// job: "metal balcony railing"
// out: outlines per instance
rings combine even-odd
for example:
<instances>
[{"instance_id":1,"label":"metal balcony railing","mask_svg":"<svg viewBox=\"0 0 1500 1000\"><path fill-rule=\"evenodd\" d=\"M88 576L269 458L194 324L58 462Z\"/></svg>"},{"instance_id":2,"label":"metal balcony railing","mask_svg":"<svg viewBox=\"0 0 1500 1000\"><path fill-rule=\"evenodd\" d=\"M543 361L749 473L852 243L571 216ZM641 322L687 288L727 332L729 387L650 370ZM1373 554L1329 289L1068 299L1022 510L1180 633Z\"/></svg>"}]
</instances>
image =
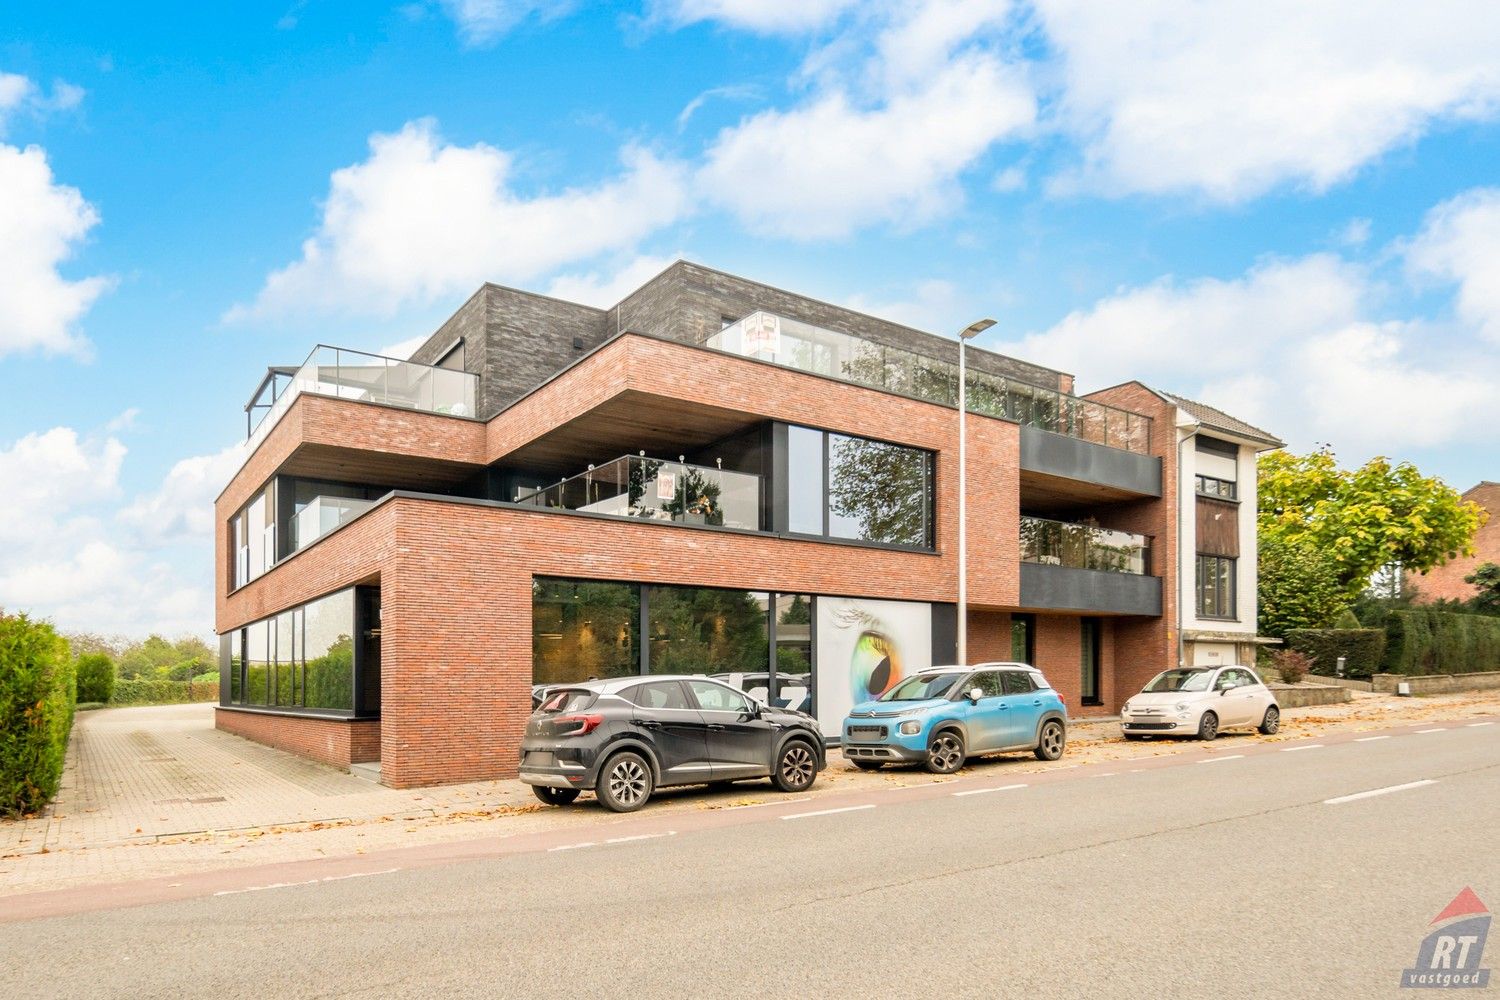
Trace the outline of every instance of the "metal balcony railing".
<instances>
[{"instance_id":1,"label":"metal balcony railing","mask_svg":"<svg viewBox=\"0 0 1500 1000\"><path fill-rule=\"evenodd\" d=\"M622 457L518 498L517 503L547 508L572 510L618 516L722 526L753 530L760 530L761 484L760 476L674 461L650 458L643 455Z\"/></svg>"},{"instance_id":2,"label":"metal balcony railing","mask_svg":"<svg viewBox=\"0 0 1500 1000\"><path fill-rule=\"evenodd\" d=\"M1142 575L1150 574L1150 540L1148 536L1106 529L1090 525L1024 516L1020 520L1020 558L1023 562Z\"/></svg>"}]
</instances>

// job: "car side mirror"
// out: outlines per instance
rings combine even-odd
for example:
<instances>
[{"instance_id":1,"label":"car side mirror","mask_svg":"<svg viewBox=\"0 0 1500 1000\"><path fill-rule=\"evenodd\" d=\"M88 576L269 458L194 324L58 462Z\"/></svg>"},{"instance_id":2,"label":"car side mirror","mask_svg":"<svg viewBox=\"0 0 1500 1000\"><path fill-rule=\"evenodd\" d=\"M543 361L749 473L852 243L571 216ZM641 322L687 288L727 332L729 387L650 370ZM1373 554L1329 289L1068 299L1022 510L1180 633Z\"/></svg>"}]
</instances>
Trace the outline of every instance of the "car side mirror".
<instances>
[{"instance_id":1,"label":"car side mirror","mask_svg":"<svg viewBox=\"0 0 1500 1000\"><path fill-rule=\"evenodd\" d=\"M970 689L967 693L967 697L971 702L976 703L983 697L983 690L977 686Z\"/></svg>"},{"instance_id":2,"label":"car side mirror","mask_svg":"<svg viewBox=\"0 0 1500 1000\"><path fill-rule=\"evenodd\" d=\"M1231 686L1221 689L1221 696L1225 696L1235 689Z\"/></svg>"}]
</instances>

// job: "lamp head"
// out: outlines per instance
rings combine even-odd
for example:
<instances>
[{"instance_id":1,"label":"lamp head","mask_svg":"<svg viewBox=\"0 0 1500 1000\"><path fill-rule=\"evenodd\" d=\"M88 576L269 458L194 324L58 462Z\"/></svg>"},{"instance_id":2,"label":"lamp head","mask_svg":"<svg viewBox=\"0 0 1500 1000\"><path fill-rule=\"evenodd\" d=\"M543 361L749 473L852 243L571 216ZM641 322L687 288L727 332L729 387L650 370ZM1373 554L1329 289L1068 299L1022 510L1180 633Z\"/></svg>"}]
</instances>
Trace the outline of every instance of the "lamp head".
<instances>
[{"instance_id":1,"label":"lamp head","mask_svg":"<svg viewBox=\"0 0 1500 1000\"><path fill-rule=\"evenodd\" d=\"M996 325L996 320L989 318L984 318L973 323L960 332L959 337L962 340L969 340L976 336L980 333Z\"/></svg>"}]
</instances>

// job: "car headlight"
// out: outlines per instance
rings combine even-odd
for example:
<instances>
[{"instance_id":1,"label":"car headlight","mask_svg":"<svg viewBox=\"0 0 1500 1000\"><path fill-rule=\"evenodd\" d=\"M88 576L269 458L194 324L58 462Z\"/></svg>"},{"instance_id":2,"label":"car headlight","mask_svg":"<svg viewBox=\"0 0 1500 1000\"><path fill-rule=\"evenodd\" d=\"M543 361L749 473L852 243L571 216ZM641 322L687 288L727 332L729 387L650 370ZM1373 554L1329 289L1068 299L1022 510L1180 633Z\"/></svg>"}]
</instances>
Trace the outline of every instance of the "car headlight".
<instances>
[{"instance_id":1,"label":"car headlight","mask_svg":"<svg viewBox=\"0 0 1500 1000\"><path fill-rule=\"evenodd\" d=\"M1122 707L1122 713L1129 713L1131 710L1131 706L1128 700Z\"/></svg>"},{"instance_id":2,"label":"car headlight","mask_svg":"<svg viewBox=\"0 0 1500 1000\"><path fill-rule=\"evenodd\" d=\"M1178 703L1175 707L1178 713L1185 712L1189 709L1189 705L1186 701L1181 703Z\"/></svg>"},{"instance_id":3,"label":"car headlight","mask_svg":"<svg viewBox=\"0 0 1500 1000\"><path fill-rule=\"evenodd\" d=\"M921 730L922 723L918 719L901 722L898 728L901 735L917 735Z\"/></svg>"}]
</instances>

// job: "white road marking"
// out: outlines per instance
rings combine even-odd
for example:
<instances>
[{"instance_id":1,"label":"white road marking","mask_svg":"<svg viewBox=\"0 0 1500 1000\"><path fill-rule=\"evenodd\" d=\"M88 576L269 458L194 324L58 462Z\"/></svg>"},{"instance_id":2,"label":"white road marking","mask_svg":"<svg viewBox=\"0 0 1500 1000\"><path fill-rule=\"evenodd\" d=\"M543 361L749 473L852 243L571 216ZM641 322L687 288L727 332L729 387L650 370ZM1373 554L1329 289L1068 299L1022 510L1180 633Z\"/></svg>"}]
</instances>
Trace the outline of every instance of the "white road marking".
<instances>
[{"instance_id":1,"label":"white road marking","mask_svg":"<svg viewBox=\"0 0 1500 1000\"><path fill-rule=\"evenodd\" d=\"M1489 721L1482 722L1478 722L1466 724L1471 728L1478 727L1483 727L1493 725L1493 722Z\"/></svg>"},{"instance_id":2,"label":"white road marking","mask_svg":"<svg viewBox=\"0 0 1500 1000\"><path fill-rule=\"evenodd\" d=\"M1421 780L1380 788L1324 800L1324 804L1340 804L1348 802L1429 785L1437 783L1434 779L1421 779Z\"/></svg>"},{"instance_id":3,"label":"white road marking","mask_svg":"<svg viewBox=\"0 0 1500 1000\"><path fill-rule=\"evenodd\" d=\"M597 842L582 842L578 843L558 846L548 849L548 852L558 852L597 846Z\"/></svg>"},{"instance_id":4,"label":"white road marking","mask_svg":"<svg viewBox=\"0 0 1500 1000\"><path fill-rule=\"evenodd\" d=\"M1107 777L1116 776L1117 772L1104 772L1092 776L1096 777Z\"/></svg>"},{"instance_id":5,"label":"white road marking","mask_svg":"<svg viewBox=\"0 0 1500 1000\"><path fill-rule=\"evenodd\" d=\"M289 887L311 885L399 872L401 868L392 868L378 871L354 873L336 876L330 876L289 883L277 883L215 892L213 896L224 896Z\"/></svg>"},{"instance_id":6,"label":"white road marking","mask_svg":"<svg viewBox=\"0 0 1500 1000\"><path fill-rule=\"evenodd\" d=\"M675 835L675 831L668 831L660 833L644 834L624 837L612 838L605 841L606 844L619 844L673 836Z\"/></svg>"},{"instance_id":7,"label":"white road marking","mask_svg":"<svg viewBox=\"0 0 1500 1000\"><path fill-rule=\"evenodd\" d=\"M1434 728L1415 731L1415 734L1425 734L1448 731L1446 727L1437 727L1439 728Z\"/></svg>"},{"instance_id":8,"label":"white road marking","mask_svg":"<svg viewBox=\"0 0 1500 1000\"><path fill-rule=\"evenodd\" d=\"M837 808L803 813L784 815L779 818L783 820L791 820L821 816L876 808L874 803L854 806Z\"/></svg>"},{"instance_id":9,"label":"white road marking","mask_svg":"<svg viewBox=\"0 0 1500 1000\"><path fill-rule=\"evenodd\" d=\"M1381 740L1390 738L1389 735L1379 735L1377 736L1372 736L1360 738L1356 738L1354 742L1365 742Z\"/></svg>"},{"instance_id":10,"label":"white road marking","mask_svg":"<svg viewBox=\"0 0 1500 1000\"><path fill-rule=\"evenodd\" d=\"M1309 749L1322 748L1324 744L1309 744L1294 747L1282 748L1281 752L1292 752Z\"/></svg>"},{"instance_id":11,"label":"white road marking","mask_svg":"<svg viewBox=\"0 0 1500 1000\"><path fill-rule=\"evenodd\" d=\"M958 797L1011 790L1026 788L1026 783L976 789L972 789L951 793L953 796Z\"/></svg>"},{"instance_id":12,"label":"white road marking","mask_svg":"<svg viewBox=\"0 0 1500 1000\"><path fill-rule=\"evenodd\" d=\"M1208 764L1237 759L1242 759L1245 755L1239 754L1220 756L1198 761L1195 763L1202 764Z\"/></svg>"}]
</instances>

